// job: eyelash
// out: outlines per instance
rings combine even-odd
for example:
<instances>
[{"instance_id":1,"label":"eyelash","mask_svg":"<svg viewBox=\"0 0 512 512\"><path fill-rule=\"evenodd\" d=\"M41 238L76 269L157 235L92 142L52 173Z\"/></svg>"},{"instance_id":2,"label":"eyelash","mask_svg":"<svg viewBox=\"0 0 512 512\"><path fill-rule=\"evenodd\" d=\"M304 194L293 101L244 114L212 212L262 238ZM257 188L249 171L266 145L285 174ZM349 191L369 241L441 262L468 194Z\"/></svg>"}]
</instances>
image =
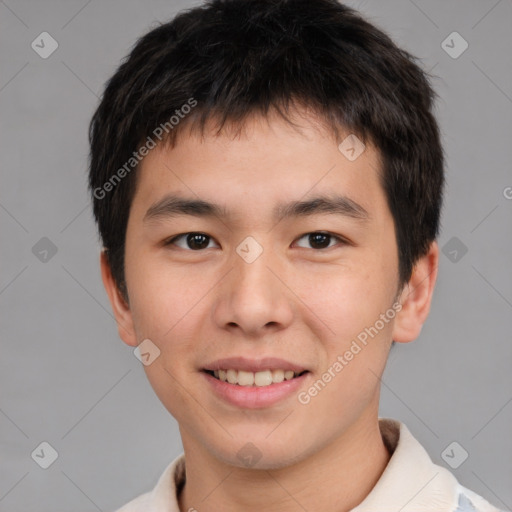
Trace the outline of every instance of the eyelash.
<instances>
[{"instance_id":1,"label":"eyelash","mask_svg":"<svg viewBox=\"0 0 512 512\"><path fill-rule=\"evenodd\" d=\"M349 245L349 241L337 235L335 235L329 232L318 231L314 231L303 234L296 240L299 240L309 235L318 234L324 235L336 240L342 245ZM175 236L168 240L164 241L164 246L174 245L176 241L191 234L196 235L203 235L211 240L213 238L205 233L199 232L187 232ZM186 251L193 252L199 252L206 249L196 249L196 250L187 248L187 249L179 248ZM331 246L319 249L311 249L317 252L323 251L329 249L336 246Z\"/></svg>"}]
</instances>

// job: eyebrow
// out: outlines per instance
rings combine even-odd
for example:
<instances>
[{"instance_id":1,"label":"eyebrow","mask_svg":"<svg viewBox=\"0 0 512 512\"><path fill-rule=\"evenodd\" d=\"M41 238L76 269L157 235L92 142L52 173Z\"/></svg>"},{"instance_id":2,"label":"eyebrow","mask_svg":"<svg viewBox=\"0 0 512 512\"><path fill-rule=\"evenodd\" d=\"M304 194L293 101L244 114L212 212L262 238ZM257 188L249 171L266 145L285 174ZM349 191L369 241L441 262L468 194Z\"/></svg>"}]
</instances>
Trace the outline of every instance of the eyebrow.
<instances>
[{"instance_id":1,"label":"eyebrow","mask_svg":"<svg viewBox=\"0 0 512 512\"><path fill-rule=\"evenodd\" d=\"M273 220L281 220L286 218L303 217L321 214L332 214L363 221L369 220L370 216L366 209L348 197L341 195L321 195L305 201L294 201L278 204L273 211ZM230 218L230 212L223 206L203 200L183 197L171 194L166 196L152 205L147 211L144 217L144 222L186 215L205 218L210 217Z\"/></svg>"}]
</instances>

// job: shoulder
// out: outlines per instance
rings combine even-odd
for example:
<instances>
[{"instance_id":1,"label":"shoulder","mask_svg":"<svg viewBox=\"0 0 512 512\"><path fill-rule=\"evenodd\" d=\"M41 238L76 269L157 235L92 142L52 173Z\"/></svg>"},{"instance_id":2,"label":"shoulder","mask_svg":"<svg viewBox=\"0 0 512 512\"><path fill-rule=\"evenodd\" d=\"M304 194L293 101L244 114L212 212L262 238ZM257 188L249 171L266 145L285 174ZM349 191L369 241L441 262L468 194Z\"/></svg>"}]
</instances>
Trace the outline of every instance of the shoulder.
<instances>
[{"instance_id":1,"label":"shoulder","mask_svg":"<svg viewBox=\"0 0 512 512\"><path fill-rule=\"evenodd\" d=\"M434 463L424 448L403 423L389 418L379 418L379 425L383 440L391 455L389 462L378 482L366 498L353 512L363 512L395 512L399 509L403 512L480 512L504 512L474 492L461 485L453 473L446 468ZM413 496L404 504L404 496Z\"/></svg>"},{"instance_id":2,"label":"shoulder","mask_svg":"<svg viewBox=\"0 0 512 512\"><path fill-rule=\"evenodd\" d=\"M167 466L153 489L149 492L140 495L115 511L116 512L179 512L178 497L179 491L184 483L186 476L184 454L179 456Z\"/></svg>"},{"instance_id":3,"label":"shoulder","mask_svg":"<svg viewBox=\"0 0 512 512\"><path fill-rule=\"evenodd\" d=\"M459 494L458 499L458 507L455 512L509 512L502 509L499 509L491 504L485 499L469 489L466 488L458 483L457 488Z\"/></svg>"}]
</instances>

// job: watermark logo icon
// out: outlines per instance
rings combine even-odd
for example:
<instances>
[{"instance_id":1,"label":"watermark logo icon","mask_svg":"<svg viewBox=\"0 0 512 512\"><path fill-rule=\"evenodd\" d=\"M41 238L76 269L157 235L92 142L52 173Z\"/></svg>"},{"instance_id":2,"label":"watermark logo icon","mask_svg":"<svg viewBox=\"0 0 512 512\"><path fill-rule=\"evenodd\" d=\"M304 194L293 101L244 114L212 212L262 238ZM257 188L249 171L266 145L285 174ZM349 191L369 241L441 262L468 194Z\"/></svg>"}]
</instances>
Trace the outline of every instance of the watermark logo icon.
<instances>
[{"instance_id":1,"label":"watermark logo icon","mask_svg":"<svg viewBox=\"0 0 512 512\"><path fill-rule=\"evenodd\" d=\"M458 263L464 256L468 251L468 247L458 238L454 236L443 246L442 251L445 256L453 263Z\"/></svg>"},{"instance_id":2,"label":"watermark logo icon","mask_svg":"<svg viewBox=\"0 0 512 512\"><path fill-rule=\"evenodd\" d=\"M44 31L40 34L32 41L31 46L32 48L41 58L46 59L50 57L58 48L58 43L49 33Z\"/></svg>"},{"instance_id":3,"label":"watermark logo icon","mask_svg":"<svg viewBox=\"0 0 512 512\"><path fill-rule=\"evenodd\" d=\"M160 349L149 339L144 339L134 350L134 354L137 359L142 362L144 366L148 366L152 364L160 355Z\"/></svg>"},{"instance_id":4,"label":"watermark logo icon","mask_svg":"<svg viewBox=\"0 0 512 512\"><path fill-rule=\"evenodd\" d=\"M56 461L58 457L58 453L47 441L42 442L32 451L31 456L34 461L43 469L47 469Z\"/></svg>"},{"instance_id":5,"label":"watermark logo icon","mask_svg":"<svg viewBox=\"0 0 512 512\"><path fill-rule=\"evenodd\" d=\"M354 134L349 134L338 146L339 151L350 161L354 161L364 152L365 148L365 144Z\"/></svg>"},{"instance_id":6,"label":"watermark logo icon","mask_svg":"<svg viewBox=\"0 0 512 512\"><path fill-rule=\"evenodd\" d=\"M57 252L57 247L50 239L46 237L42 237L32 248L32 253L43 263L47 263Z\"/></svg>"},{"instance_id":7,"label":"watermark logo icon","mask_svg":"<svg viewBox=\"0 0 512 512\"><path fill-rule=\"evenodd\" d=\"M453 59L457 59L466 51L469 46L468 42L457 32L455 31L451 33L442 41L441 46L444 51Z\"/></svg>"},{"instance_id":8,"label":"watermark logo icon","mask_svg":"<svg viewBox=\"0 0 512 512\"><path fill-rule=\"evenodd\" d=\"M442 459L453 469L456 469L462 465L470 455L468 453L458 442L454 441L445 448L441 454Z\"/></svg>"},{"instance_id":9,"label":"watermark logo icon","mask_svg":"<svg viewBox=\"0 0 512 512\"><path fill-rule=\"evenodd\" d=\"M237 457L246 467L250 468L254 466L261 459L262 455L261 451L252 443L248 442L237 452Z\"/></svg>"},{"instance_id":10,"label":"watermark logo icon","mask_svg":"<svg viewBox=\"0 0 512 512\"><path fill-rule=\"evenodd\" d=\"M236 251L247 263L252 263L261 255L263 251L263 247L252 237L248 236L237 246Z\"/></svg>"}]
</instances>

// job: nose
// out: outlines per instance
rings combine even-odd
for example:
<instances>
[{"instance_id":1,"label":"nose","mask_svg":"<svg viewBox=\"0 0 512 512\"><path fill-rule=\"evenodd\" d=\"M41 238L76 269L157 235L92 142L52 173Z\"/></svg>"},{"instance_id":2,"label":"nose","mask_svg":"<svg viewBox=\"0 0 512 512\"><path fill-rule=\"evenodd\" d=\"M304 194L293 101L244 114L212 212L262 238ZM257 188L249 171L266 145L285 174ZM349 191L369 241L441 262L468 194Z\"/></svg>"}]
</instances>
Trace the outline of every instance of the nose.
<instances>
[{"instance_id":1,"label":"nose","mask_svg":"<svg viewBox=\"0 0 512 512\"><path fill-rule=\"evenodd\" d=\"M249 263L236 253L232 259L232 269L219 284L218 292L214 310L214 321L218 327L232 331L239 330L247 337L257 337L286 328L292 322L294 310L293 305L294 294L288 289L286 274L283 268L272 255L270 250L264 250L256 260Z\"/></svg>"}]
</instances>

